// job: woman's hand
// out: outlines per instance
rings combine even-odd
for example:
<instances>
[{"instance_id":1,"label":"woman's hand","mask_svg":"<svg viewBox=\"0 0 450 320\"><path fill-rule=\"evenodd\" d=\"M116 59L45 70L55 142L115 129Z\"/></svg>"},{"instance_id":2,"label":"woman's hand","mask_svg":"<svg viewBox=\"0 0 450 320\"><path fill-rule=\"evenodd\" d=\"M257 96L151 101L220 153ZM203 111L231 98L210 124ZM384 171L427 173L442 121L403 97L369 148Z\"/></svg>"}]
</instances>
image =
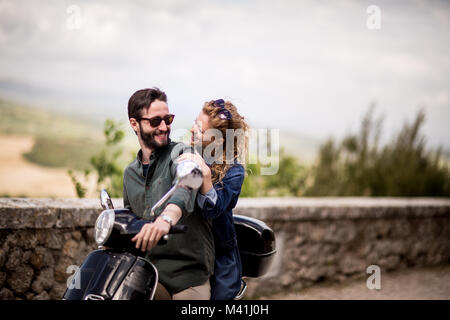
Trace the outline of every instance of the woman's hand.
<instances>
[{"instance_id":1,"label":"woman's hand","mask_svg":"<svg viewBox=\"0 0 450 320\"><path fill-rule=\"evenodd\" d=\"M197 163L200 167L202 171L203 177L203 183L200 189L201 194L205 194L213 187L211 179L211 170L199 153L195 150L194 149L195 153L185 153L179 156L175 161L191 160Z\"/></svg>"},{"instance_id":2,"label":"woman's hand","mask_svg":"<svg viewBox=\"0 0 450 320\"><path fill-rule=\"evenodd\" d=\"M197 163L200 167L202 171L204 177L207 176L211 176L211 171L209 167L199 153L195 150L195 154L193 153L184 153L177 158L176 161L191 160Z\"/></svg>"}]
</instances>

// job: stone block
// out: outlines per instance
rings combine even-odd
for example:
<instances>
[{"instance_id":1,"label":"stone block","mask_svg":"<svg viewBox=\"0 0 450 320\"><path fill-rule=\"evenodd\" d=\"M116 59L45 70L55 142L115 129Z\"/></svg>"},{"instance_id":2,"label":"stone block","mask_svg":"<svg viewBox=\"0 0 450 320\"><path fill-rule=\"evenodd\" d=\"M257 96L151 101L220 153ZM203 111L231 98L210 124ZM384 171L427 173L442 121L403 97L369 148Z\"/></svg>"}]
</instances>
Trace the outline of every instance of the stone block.
<instances>
[{"instance_id":1,"label":"stone block","mask_svg":"<svg viewBox=\"0 0 450 320\"><path fill-rule=\"evenodd\" d=\"M63 253L64 255L69 257L74 258L77 256L77 253L79 245L77 242L71 239L64 243L63 249Z\"/></svg>"},{"instance_id":2,"label":"stone block","mask_svg":"<svg viewBox=\"0 0 450 320\"><path fill-rule=\"evenodd\" d=\"M38 270L44 267L55 264L54 263L54 259L50 250L40 246L35 249L30 258L30 262L33 267Z\"/></svg>"},{"instance_id":3,"label":"stone block","mask_svg":"<svg viewBox=\"0 0 450 320\"><path fill-rule=\"evenodd\" d=\"M32 300L48 300L50 299L49 295L46 291L42 291L41 293L35 296L34 296Z\"/></svg>"},{"instance_id":4,"label":"stone block","mask_svg":"<svg viewBox=\"0 0 450 320\"><path fill-rule=\"evenodd\" d=\"M5 288L0 289L0 300L14 300L14 294L10 289L3 287Z\"/></svg>"},{"instance_id":5,"label":"stone block","mask_svg":"<svg viewBox=\"0 0 450 320\"><path fill-rule=\"evenodd\" d=\"M51 289L54 283L54 272L52 268L47 268L42 270L41 270L39 274L33 282L31 287L34 292L38 294L45 290L47 290Z\"/></svg>"},{"instance_id":6,"label":"stone block","mask_svg":"<svg viewBox=\"0 0 450 320\"><path fill-rule=\"evenodd\" d=\"M6 281L10 288L16 293L24 293L29 290L34 274L34 270L30 267L21 265L11 272L9 274Z\"/></svg>"}]
</instances>

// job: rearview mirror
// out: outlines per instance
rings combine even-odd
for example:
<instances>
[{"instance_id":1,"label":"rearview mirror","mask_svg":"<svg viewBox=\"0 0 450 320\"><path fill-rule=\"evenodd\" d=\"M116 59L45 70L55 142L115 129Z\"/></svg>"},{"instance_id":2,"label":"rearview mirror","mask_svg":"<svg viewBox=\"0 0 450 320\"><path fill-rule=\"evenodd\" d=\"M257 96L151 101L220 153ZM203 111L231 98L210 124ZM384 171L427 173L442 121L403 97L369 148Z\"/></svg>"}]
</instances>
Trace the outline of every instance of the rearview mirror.
<instances>
[{"instance_id":1,"label":"rearview mirror","mask_svg":"<svg viewBox=\"0 0 450 320\"><path fill-rule=\"evenodd\" d=\"M101 205L104 210L113 209L114 209L111 198L108 193L105 189L102 189L100 192L100 199Z\"/></svg>"},{"instance_id":2,"label":"rearview mirror","mask_svg":"<svg viewBox=\"0 0 450 320\"><path fill-rule=\"evenodd\" d=\"M203 179L201 168L199 166L196 162L189 160L184 160L179 163L177 167L177 180L176 185L183 187L188 187L193 189L197 189L201 186Z\"/></svg>"},{"instance_id":3,"label":"rearview mirror","mask_svg":"<svg viewBox=\"0 0 450 320\"><path fill-rule=\"evenodd\" d=\"M154 216L154 211L158 208L174 193L177 188L182 187L187 187L193 189L197 189L201 186L203 179L202 171L198 164L191 160L185 160L178 163L176 174L176 181L174 185L151 209L150 216Z\"/></svg>"}]
</instances>

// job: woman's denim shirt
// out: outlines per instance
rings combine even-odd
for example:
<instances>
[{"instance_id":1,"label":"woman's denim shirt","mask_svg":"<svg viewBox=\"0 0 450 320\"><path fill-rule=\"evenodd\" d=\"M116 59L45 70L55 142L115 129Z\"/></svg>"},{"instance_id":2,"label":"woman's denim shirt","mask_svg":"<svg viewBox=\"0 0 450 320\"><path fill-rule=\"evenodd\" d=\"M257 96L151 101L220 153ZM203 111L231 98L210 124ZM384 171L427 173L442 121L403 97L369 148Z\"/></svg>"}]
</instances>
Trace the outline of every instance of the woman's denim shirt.
<instances>
[{"instance_id":1,"label":"woman's denim shirt","mask_svg":"<svg viewBox=\"0 0 450 320\"><path fill-rule=\"evenodd\" d=\"M235 228L232 213L232 209L236 206L241 190L245 175L245 171L243 166L239 164L235 164L230 167L221 182L216 182L213 186L205 195L197 193L197 202L201 210L201 214L208 219L212 219L215 241L215 246L218 251L230 249L237 245Z\"/></svg>"}]
</instances>

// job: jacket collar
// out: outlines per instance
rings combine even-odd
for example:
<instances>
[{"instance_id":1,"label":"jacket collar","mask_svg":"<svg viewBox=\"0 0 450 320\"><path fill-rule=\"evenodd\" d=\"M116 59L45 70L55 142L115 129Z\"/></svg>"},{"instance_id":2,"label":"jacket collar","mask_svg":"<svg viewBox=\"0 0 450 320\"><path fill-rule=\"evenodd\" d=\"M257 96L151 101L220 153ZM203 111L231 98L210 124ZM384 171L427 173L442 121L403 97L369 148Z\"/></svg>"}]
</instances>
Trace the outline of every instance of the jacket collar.
<instances>
[{"instance_id":1,"label":"jacket collar","mask_svg":"<svg viewBox=\"0 0 450 320\"><path fill-rule=\"evenodd\" d=\"M167 148L171 143L170 139L169 142L166 146L158 148L153 151L150 156L150 163L152 163L152 160L155 159L159 158L159 157ZM137 154L136 159L138 163L138 168L142 167L142 156L143 154L142 149L140 149Z\"/></svg>"}]
</instances>

